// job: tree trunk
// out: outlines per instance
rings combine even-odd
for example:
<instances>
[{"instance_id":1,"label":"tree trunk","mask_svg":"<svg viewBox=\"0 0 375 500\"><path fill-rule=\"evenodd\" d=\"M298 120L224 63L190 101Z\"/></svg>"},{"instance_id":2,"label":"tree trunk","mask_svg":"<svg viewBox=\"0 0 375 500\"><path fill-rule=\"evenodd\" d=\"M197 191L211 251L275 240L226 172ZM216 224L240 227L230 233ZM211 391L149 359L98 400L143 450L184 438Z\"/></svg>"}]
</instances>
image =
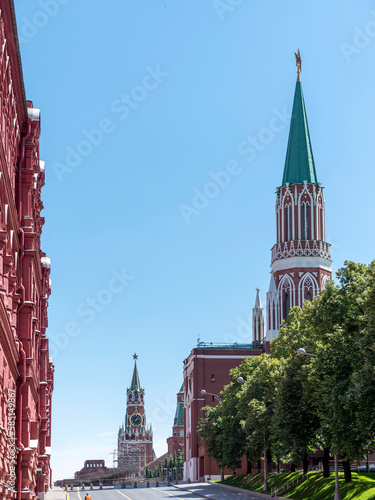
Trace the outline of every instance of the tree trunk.
<instances>
[{"instance_id":1,"label":"tree trunk","mask_svg":"<svg viewBox=\"0 0 375 500\"><path fill-rule=\"evenodd\" d=\"M261 461L259 458L257 464L258 474L262 473L261 472Z\"/></svg>"},{"instance_id":2,"label":"tree trunk","mask_svg":"<svg viewBox=\"0 0 375 500\"><path fill-rule=\"evenodd\" d=\"M303 470L304 474L307 474L308 470L308 459L307 452L305 452L303 459Z\"/></svg>"},{"instance_id":3,"label":"tree trunk","mask_svg":"<svg viewBox=\"0 0 375 500\"><path fill-rule=\"evenodd\" d=\"M329 448L324 448L323 453L324 451L323 460L323 476L324 478L328 478L330 476L329 465L329 461L330 455Z\"/></svg>"},{"instance_id":4,"label":"tree trunk","mask_svg":"<svg viewBox=\"0 0 375 500\"><path fill-rule=\"evenodd\" d=\"M272 456L270 451L268 448L267 453L267 461L268 465L267 469L269 473L270 472L272 471Z\"/></svg>"},{"instance_id":5,"label":"tree trunk","mask_svg":"<svg viewBox=\"0 0 375 500\"><path fill-rule=\"evenodd\" d=\"M295 464L293 463L291 463L291 472L295 472Z\"/></svg>"},{"instance_id":6,"label":"tree trunk","mask_svg":"<svg viewBox=\"0 0 375 500\"><path fill-rule=\"evenodd\" d=\"M352 482L351 470L351 466L350 461L346 460L343 460L344 474L345 479L345 483L349 483Z\"/></svg>"},{"instance_id":7,"label":"tree trunk","mask_svg":"<svg viewBox=\"0 0 375 500\"><path fill-rule=\"evenodd\" d=\"M268 458L267 454L268 450L266 448L264 451L264 481L263 490L264 492L268 490L268 475L267 477L268 471Z\"/></svg>"},{"instance_id":8,"label":"tree trunk","mask_svg":"<svg viewBox=\"0 0 375 500\"><path fill-rule=\"evenodd\" d=\"M247 458L247 468L246 473L249 474L252 472L252 462L251 460Z\"/></svg>"},{"instance_id":9,"label":"tree trunk","mask_svg":"<svg viewBox=\"0 0 375 500\"><path fill-rule=\"evenodd\" d=\"M280 473L280 461L278 458L277 463L277 473Z\"/></svg>"}]
</instances>

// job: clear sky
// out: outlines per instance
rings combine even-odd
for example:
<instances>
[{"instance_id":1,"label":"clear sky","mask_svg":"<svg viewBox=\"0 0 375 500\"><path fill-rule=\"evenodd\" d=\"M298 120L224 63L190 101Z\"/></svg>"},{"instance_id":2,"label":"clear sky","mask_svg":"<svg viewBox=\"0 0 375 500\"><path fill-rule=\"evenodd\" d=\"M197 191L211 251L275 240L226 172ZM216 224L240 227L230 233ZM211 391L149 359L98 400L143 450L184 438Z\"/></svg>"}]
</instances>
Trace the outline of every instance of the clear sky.
<instances>
[{"instance_id":1,"label":"clear sky","mask_svg":"<svg viewBox=\"0 0 375 500\"><path fill-rule=\"evenodd\" d=\"M124 418L126 389L130 383L133 369L132 354L137 351L140 380L146 391L146 413L153 426L156 455L164 454L173 421L177 392L181 386L183 362L200 337L201 341L251 342L251 329L247 322L255 300L255 287L260 286L264 305L269 282L270 250L275 241L275 188L281 184L296 75L294 51L302 50L302 82L318 179L326 188L326 239L332 246L334 272L346 259L368 263L374 255L375 65L375 9L371 0L302 2L295 0L112 0L106 3L83 0L15 0L27 98L42 110L41 159L46 160L46 185L43 189L44 213L43 249L52 260L52 293L49 306L49 336L56 369L53 402L53 479L71 476L88 459L102 458L111 466L119 426Z\"/></svg>"}]
</instances>

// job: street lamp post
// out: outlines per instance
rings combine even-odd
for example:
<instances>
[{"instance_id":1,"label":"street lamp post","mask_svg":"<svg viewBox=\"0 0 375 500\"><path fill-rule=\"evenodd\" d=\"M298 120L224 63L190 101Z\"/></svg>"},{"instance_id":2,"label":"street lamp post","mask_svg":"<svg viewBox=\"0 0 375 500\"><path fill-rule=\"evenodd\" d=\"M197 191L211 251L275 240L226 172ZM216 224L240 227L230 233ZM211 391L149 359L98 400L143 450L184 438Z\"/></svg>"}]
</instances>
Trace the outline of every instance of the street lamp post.
<instances>
[{"instance_id":1,"label":"street lamp post","mask_svg":"<svg viewBox=\"0 0 375 500\"><path fill-rule=\"evenodd\" d=\"M338 453L335 453L334 457L335 475L335 487L334 500L341 500L341 496L339 488L338 475ZM302 356L307 355L314 357L317 357L317 355L311 354L306 352L305 348L300 348L297 350L297 354L302 357Z\"/></svg>"},{"instance_id":2,"label":"street lamp post","mask_svg":"<svg viewBox=\"0 0 375 500\"><path fill-rule=\"evenodd\" d=\"M211 393L208 392L204 389L201 390L201 395L205 396L206 395L210 395L217 399L219 401L221 401L220 397L218 395Z\"/></svg>"}]
</instances>

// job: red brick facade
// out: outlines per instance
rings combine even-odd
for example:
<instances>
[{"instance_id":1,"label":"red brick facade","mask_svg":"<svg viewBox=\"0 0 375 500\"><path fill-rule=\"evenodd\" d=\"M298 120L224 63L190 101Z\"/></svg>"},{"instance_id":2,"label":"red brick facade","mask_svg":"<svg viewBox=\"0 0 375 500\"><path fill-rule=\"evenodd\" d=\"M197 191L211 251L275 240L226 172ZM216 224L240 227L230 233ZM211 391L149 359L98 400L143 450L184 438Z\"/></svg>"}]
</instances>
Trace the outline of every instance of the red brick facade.
<instances>
[{"instance_id":1,"label":"red brick facade","mask_svg":"<svg viewBox=\"0 0 375 500\"><path fill-rule=\"evenodd\" d=\"M204 445L200 439L196 430L198 420L203 417L202 408L207 405L214 406L218 402L216 397L220 392L230 381L229 370L241 364L245 357L263 354L263 346L243 345L238 344L230 345L208 344L200 343L191 352L184 362L184 384L185 418L184 426L185 440L184 467L184 479L194 481L200 480L200 478L220 478L220 471L215 461L210 458L205 449ZM246 465L244 462L238 473L246 473ZM207 395L202 395L201 390L206 390ZM225 471L230 474L233 471Z\"/></svg>"},{"instance_id":2,"label":"red brick facade","mask_svg":"<svg viewBox=\"0 0 375 500\"><path fill-rule=\"evenodd\" d=\"M331 280L331 262L330 245L325 242L325 205L323 189L320 185L306 182L291 185L287 184L277 189L276 214L277 242L272 249L271 265L272 271L270 287L267 297L267 342L271 341L277 334L291 307L296 306L303 307L304 300L311 300L324 288L327 281Z\"/></svg>"},{"instance_id":3,"label":"red brick facade","mask_svg":"<svg viewBox=\"0 0 375 500\"><path fill-rule=\"evenodd\" d=\"M0 497L18 499L44 498L44 494L50 481L51 403L53 385L53 366L48 350L48 340L46 336L48 298L50 294L50 261L40 249L40 240L43 225L41 191L44 184L44 164L39 157L40 111L30 102L26 102L15 21L13 0L0 0L0 158L0 397Z\"/></svg>"}]
</instances>

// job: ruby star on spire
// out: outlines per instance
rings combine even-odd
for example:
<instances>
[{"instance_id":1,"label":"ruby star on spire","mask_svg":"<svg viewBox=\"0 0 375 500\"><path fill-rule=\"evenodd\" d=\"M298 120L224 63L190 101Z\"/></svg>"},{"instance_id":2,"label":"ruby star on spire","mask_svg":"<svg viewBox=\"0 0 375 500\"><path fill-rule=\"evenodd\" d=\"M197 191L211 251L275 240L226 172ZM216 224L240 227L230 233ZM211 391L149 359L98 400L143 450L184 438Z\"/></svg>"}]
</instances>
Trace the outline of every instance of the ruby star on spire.
<instances>
[{"instance_id":1,"label":"ruby star on spire","mask_svg":"<svg viewBox=\"0 0 375 500\"><path fill-rule=\"evenodd\" d=\"M136 360L138 359L138 355L136 353L133 355L133 359Z\"/></svg>"}]
</instances>

